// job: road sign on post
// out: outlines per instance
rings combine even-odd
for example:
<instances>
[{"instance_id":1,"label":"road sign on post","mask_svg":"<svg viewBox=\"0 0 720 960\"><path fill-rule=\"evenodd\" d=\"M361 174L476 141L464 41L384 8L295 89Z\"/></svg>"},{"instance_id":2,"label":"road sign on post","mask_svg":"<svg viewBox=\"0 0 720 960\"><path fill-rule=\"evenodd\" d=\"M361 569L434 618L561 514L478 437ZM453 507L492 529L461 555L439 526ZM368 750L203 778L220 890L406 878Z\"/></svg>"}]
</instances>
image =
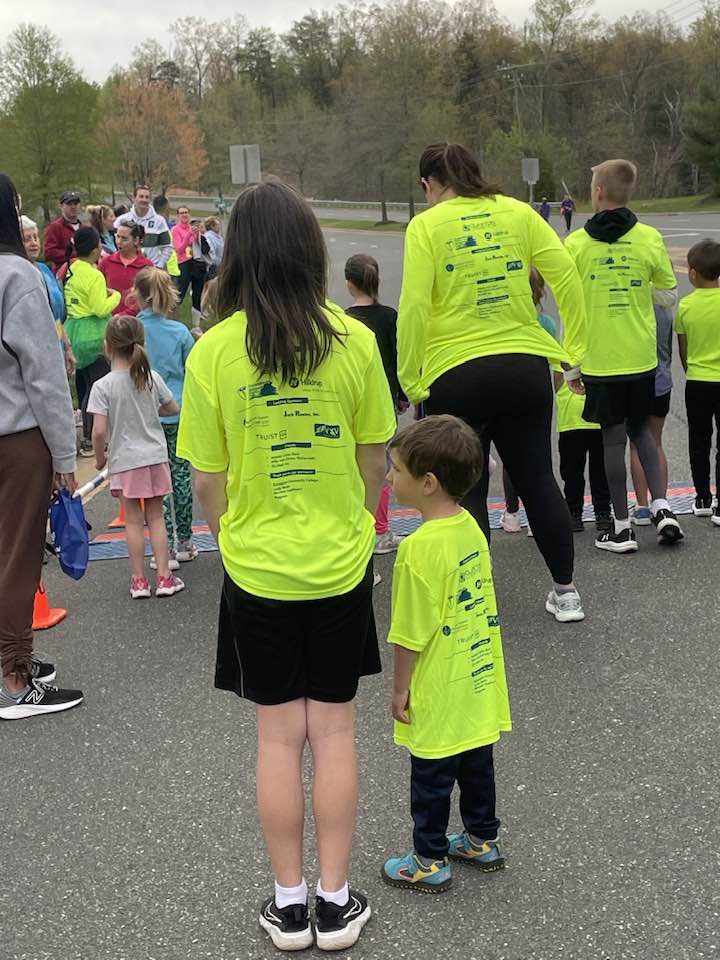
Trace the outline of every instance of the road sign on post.
<instances>
[{"instance_id":1,"label":"road sign on post","mask_svg":"<svg viewBox=\"0 0 720 960\"><path fill-rule=\"evenodd\" d=\"M540 171L538 158L523 158L521 162L522 172L522 179L529 185L529 203L532 204L534 197L534 186L539 181Z\"/></svg>"},{"instance_id":2,"label":"road sign on post","mask_svg":"<svg viewBox=\"0 0 720 960\"><path fill-rule=\"evenodd\" d=\"M233 184L248 184L261 182L262 177L261 173L260 152L259 145L234 145L230 147L231 180Z\"/></svg>"}]
</instances>

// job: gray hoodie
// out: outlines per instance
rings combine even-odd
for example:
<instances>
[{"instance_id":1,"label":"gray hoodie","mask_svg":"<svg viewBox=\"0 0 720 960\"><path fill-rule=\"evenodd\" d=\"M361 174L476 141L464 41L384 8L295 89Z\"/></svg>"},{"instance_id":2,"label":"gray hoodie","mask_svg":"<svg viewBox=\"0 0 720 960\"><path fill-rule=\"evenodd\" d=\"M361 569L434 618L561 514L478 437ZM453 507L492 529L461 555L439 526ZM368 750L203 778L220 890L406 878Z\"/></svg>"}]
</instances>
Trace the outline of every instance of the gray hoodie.
<instances>
[{"instance_id":1,"label":"gray hoodie","mask_svg":"<svg viewBox=\"0 0 720 960\"><path fill-rule=\"evenodd\" d=\"M40 272L32 263L17 255L0 253L0 437L39 427L52 456L53 468L58 473L74 473L76 462L76 440L73 409L62 352L50 307L46 288Z\"/></svg>"}]
</instances>

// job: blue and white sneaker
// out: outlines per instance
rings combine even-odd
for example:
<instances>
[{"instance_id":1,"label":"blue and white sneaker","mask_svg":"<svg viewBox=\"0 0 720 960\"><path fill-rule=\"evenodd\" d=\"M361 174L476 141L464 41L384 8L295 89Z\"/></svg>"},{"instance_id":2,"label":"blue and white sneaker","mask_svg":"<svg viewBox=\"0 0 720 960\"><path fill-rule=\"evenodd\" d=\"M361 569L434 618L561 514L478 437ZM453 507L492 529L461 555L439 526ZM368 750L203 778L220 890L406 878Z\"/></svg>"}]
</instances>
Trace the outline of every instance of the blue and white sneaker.
<instances>
[{"instance_id":1,"label":"blue and white sneaker","mask_svg":"<svg viewBox=\"0 0 720 960\"><path fill-rule=\"evenodd\" d=\"M636 505L630 508L629 513L631 522L636 526L650 526L652 522L652 514L649 507Z\"/></svg>"},{"instance_id":2,"label":"blue and white sneaker","mask_svg":"<svg viewBox=\"0 0 720 960\"><path fill-rule=\"evenodd\" d=\"M392 886L416 889L423 892L436 894L447 891L452 883L452 870L447 858L428 862L422 860L413 849L409 854L400 858L392 858L386 861L381 871L382 880Z\"/></svg>"},{"instance_id":3,"label":"blue and white sneaker","mask_svg":"<svg viewBox=\"0 0 720 960\"><path fill-rule=\"evenodd\" d=\"M493 872L504 868L505 860L501 842L497 837L493 840L487 840L478 845L472 840L467 832L448 836L449 848L448 857L459 862L467 863L485 872Z\"/></svg>"}]
</instances>

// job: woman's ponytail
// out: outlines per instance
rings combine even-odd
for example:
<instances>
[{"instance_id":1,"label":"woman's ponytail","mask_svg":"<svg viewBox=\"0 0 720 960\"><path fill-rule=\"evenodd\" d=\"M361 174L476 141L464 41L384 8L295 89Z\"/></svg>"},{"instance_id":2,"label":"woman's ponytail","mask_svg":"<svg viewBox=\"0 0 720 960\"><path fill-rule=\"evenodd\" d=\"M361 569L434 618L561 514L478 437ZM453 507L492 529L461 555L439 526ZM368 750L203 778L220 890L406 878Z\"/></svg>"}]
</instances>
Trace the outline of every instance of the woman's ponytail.
<instances>
[{"instance_id":1,"label":"woman's ponytail","mask_svg":"<svg viewBox=\"0 0 720 960\"><path fill-rule=\"evenodd\" d=\"M499 187L489 183L483 178L479 164L472 152L462 145L445 142L430 145L424 151L420 159L419 167L421 179L435 178L442 186L451 188L459 197L486 197L493 196L501 192Z\"/></svg>"}]
</instances>

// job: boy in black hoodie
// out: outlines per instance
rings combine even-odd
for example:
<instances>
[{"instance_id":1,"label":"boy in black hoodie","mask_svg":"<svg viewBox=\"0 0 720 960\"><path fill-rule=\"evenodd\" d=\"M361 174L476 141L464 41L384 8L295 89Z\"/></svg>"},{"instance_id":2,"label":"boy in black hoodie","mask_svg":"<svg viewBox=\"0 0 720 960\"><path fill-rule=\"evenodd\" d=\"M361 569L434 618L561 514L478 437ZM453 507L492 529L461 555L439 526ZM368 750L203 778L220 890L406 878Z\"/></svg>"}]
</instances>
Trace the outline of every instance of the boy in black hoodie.
<instances>
[{"instance_id":1,"label":"boy in black hoodie","mask_svg":"<svg viewBox=\"0 0 720 960\"><path fill-rule=\"evenodd\" d=\"M670 309L677 303L677 281L661 234L653 228L640 223L627 206L637 179L637 168L627 160L609 160L592 168L591 198L595 215L579 230L567 237L566 248L576 262L583 284L587 311L587 344L580 370L566 372L566 379L582 377L586 394L584 419L602 426L606 472L615 514L614 529L597 536L597 548L616 553L636 552L637 544L628 513L625 453L628 435L638 451L652 497L651 510L659 541L670 544L679 542L684 535L668 503L660 470L657 447L646 424L653 405L657 357L656 326L653 302Z\"/></svg>"}]
</instances>

